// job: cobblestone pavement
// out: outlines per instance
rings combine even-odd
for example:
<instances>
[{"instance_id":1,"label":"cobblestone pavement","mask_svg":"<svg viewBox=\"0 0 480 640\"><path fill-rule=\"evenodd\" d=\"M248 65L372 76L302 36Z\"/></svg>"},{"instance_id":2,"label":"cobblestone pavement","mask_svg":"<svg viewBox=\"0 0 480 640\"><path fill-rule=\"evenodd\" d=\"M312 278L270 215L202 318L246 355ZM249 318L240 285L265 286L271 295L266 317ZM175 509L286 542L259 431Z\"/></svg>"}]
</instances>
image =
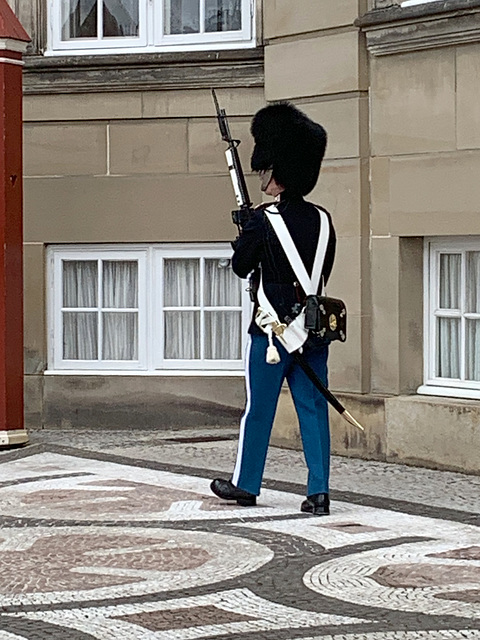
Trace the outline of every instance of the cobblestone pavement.
<instances>
[{"instance_id":1,"label":"cobblestone pavement","mask_svg":"<svg viewBox=\"0 0 480 640\"><path fill-rule=\"evenodd\" d=\"M31 432L30 446L0 453L0 640L196 640L297 640L454 640L463 638L480 640L480 477L335 457L332 462L332 514L324 519L299 513L305 473L301 452L270 449L263 489L257 507L245 509L219 500L209 492L209 480L218 472L230 472L236 451L235 430L213 428L200 430L154 431L43 430Z\"/></svg>"}]
</instances>

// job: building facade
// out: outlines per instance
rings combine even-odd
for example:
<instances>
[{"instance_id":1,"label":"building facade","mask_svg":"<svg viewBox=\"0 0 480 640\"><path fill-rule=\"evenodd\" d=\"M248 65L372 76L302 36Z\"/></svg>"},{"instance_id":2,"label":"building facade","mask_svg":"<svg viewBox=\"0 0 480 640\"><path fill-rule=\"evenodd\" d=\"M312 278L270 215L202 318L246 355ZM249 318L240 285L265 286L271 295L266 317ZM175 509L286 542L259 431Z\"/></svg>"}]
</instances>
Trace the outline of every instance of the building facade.
<instances>
[{"instance_id":1,"label":"building facade","mask_svg":"<svg viewBox=\"0 0 480 640\"><path fill-rule=\"evenodd\" d=\"M332 414L332 440L336 453L479 472L480 427L480 221L477 210L480 119L475 109L480 73L480 0L445 0L396 4L382 0L303 0L294 7L290 0L158 0L70 0L17 0L13 7L33 39L24 72L26 402L28 425L123 427L235 424L244 403L242 356L249 305L246 285L231 277L229 241L236 235L229 216L235 205L209 91L213 86L230 118L232 134L242 140L240 151L245 170L249 168L251 116L267 101L288 99L326 127L330 139L320 179L310 198L333 212L338 238L337 257L328 292L348 302L348 343L331 345L330 386L367 428L363 435ZM289 395L283 392L274 432L276 443L298 447L298 431ZM261 200L256 177L246 175L253 201Z\"/></svg>"}]
</instances>

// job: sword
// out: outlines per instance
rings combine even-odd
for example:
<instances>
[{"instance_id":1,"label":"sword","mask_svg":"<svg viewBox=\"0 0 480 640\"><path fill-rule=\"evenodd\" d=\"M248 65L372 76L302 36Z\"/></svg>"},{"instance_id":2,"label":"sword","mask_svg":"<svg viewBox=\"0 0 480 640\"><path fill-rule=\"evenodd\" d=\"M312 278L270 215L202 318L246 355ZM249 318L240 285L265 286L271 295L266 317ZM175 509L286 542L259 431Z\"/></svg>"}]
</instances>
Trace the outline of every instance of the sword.
<instances>
[{"instance_id":1,"label":"sword","mask_svg":"<svg viewBox=\"0 0 480 640\"><path fill-rule=\"evenodd\" d=\"M293 357L316 387L337 412L350 424L358 428L362 431L364 431L364 427L351 415L337 398L330 391L323 383L299 351L298 350L292 353Z\"/></svg>"}]
</instances>

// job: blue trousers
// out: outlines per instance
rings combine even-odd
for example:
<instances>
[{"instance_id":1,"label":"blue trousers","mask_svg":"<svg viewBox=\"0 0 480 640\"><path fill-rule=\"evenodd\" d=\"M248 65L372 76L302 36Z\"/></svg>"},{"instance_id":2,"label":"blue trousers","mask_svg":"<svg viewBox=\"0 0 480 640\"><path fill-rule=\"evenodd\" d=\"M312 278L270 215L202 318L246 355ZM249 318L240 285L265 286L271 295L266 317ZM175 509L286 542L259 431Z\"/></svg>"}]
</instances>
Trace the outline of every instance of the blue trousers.
<instances>
[{"instance_id":1,"label":"blue trousers","mask_svg":"<svg viewBox=\"0 0 480 640\"><path fill-rule=\"evenodd\" d=\"M276 345L281 357L280 363L272 365L266 362L266 353L268 342L267 335L249 335L246 358L246 386L247 400L245 410L241 420L237 458L232 480L235 486L253 494L259 495L269 441L282 384L286 377L292 395L299 422L304 454L308 469L308 479L306 495L329 492L330 439L327 401L288 352L275 340ZM311 350L305 349L304 356L323 383L327 385L327 369L328 345Z\"/></svg>"}]
</instances>

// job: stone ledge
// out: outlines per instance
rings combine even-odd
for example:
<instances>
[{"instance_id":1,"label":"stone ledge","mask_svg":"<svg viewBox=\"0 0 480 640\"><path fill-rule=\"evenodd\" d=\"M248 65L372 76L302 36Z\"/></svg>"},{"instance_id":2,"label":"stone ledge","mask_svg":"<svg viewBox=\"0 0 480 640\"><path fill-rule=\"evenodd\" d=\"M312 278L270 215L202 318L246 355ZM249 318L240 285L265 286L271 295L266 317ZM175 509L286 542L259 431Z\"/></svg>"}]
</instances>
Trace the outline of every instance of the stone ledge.
<instances>
[{"instance_id":1,"label":"stone ledge","mask_svg":"<svg viewBox=\"0 0 480 640\"><path fill-rule=\"evenodd\" d=\"M29 439L28 435L25 429L13 429L11 430L4 430L0 431L0 447L11 447L16 446L23 445L27 443Z\"/></svg>"},{"instance_id":2,"label":"stone ledge","mask_svg":"<svg viewBox=\"0 0 480 640\"><path fill-rule=\"evenodd\" d=\"M193 89L219 86L230 88L263 86L264 79L263 60L263 48L252 49L198 52L109 55L97 55L48 57L33 55L25 57L24 77L24 94L88 93L102 92L143 91L165 89Z\"/></svg>"},{"instance_id":3,"label":"stone ledge","mask_svg":"<svg viewBox=\"0 0 480 640\"><path fill-rule=\"evenodd\" d=\"M447 46L480 42L480 0L446 0L403 8L397 5L371 10L354 23L366 33L367 47L371 54L375 56L388 55Z\"/></svg>"},{"instance_id":4,"label":"stone ledge","mask_svg":"<svg viewBox=\"0 0 480 640\"><path fill-rule=\"evenodd\" d=\"M403 396L385 399L385 412L387 435L387 461L400 462L413 465L476 474L480 474L480 460L478 453L480 446L480 402L440 397L412 396Z\"/></svg>"},{"instance_id":5,"label":"stone ledge","mask_svg":"<svg viewBox=\"0 0 480 640\"><path fill-rule=\"evenodd\" d=\"M480 446L480 402L452 398L411 395L403 396L384 396L334 393L347 409L366 428L364 433L350 425L335 411L330 410L330 422L332 453L338 455L475 474L480 474L480 460L478 453ZM272 444L286 448L301 450L301 441L297 418L288 389L282 389L277 415L272 436Z\"/></svg>"}]
</instances>

